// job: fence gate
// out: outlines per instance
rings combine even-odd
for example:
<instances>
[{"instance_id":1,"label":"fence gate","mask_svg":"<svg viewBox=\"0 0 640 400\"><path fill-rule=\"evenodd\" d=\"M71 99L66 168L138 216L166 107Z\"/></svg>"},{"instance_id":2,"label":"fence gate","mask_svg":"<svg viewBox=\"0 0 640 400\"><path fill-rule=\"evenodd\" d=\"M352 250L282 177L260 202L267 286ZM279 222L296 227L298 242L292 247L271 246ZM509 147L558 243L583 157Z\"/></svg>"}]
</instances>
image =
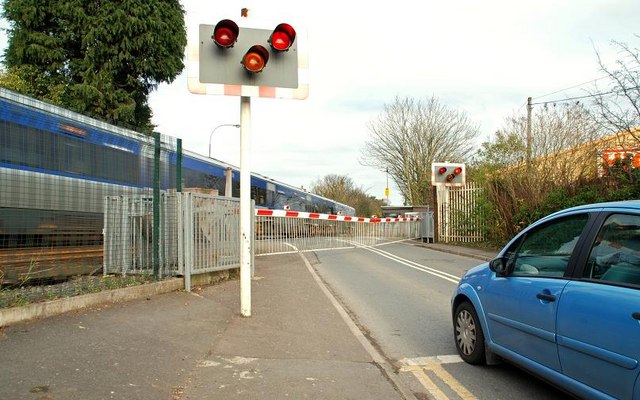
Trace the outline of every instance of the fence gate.
<instances>
[{"instance_id":1,"label":"fence gate","mask_svg":"<svg viewBox=\"0 0 640 400\"><path fill-rule=\"evenodd\" d=\"M194 193L162 193L160 204L160 225L159 229L160 251L159 261L153 259L153 229L152 198L144 196L106 196L104 206L104 274L153 273L153 263L158 262L161 276L172 275L184 275L186 270L193 274L234 268L239 265L239 200L235 199Z\"/></svg>"},{"instance_id":2,"label":"fence gate","mask_svg":"<svg viewBox=\"0 0 640 400\"><path fill-rule=\"evenodd\" d=\"M184 275L188 267L190 274L204 273L234 268L240 266L240 206L239 199L192 193L180 193L182 201L181 208L181 227L178 231L181 237L178 238L180 254L178 268L178 273Z\"/></svg>"},{"instance_id":3,"label":"fence gate","mask_svg":"<svg viewBox=\"0 0 640 400\"><path fill-rule=\"evenodd\" d=\"M437 194L438 213L437 217L438 225L438 237L440 242L477 242L485 240L485 233L484 220L480 205L480 201L484 195L484 188L475 182L467 182L465 186L457 187L438 187L436 192Z\"/></svg>"}]
</instances>

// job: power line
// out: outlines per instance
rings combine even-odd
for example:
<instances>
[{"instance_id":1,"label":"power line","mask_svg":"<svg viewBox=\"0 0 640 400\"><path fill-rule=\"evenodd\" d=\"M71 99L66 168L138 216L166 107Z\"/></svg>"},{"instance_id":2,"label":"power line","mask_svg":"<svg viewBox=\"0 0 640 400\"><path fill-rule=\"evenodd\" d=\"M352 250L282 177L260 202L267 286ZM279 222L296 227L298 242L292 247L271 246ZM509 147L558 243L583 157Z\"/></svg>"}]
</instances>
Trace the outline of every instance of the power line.
<instances>
[{"instance_id":1,"label":"power line","mask_svg":"<svg viewBox=\"0 0 640 400\"><path fill-rule=\"evenodd\" d=\"M602 80L602 79L611 78L611 75L607 75L600 77L583 83L574 85L566 88L555 91L544 95L533 97L535 99L539 99L548 96L563 92L569 90L573 89ZM634 72L640 70L640 66L636 68L629 69L628 72Z\"/></svg>"},{"instance_id":2,"label":"power line","mask_svg":"<svg viewBox=\"0 0 640 400\"><path fill-rule=\"evenodd\" d=\"M593 83L599 80L606 78L608 78L608 76L605 76L598 78L579 84L559 90L540 96L534 97L537 99L544 97L549 96L569 90L577 88L581 86L582 86Z\"/></svg>"},{"instance_id":3,"label":"power line","mask_svg":"<svg viewBox=\"0 0 640 400\"><path fill-rule=\"evenodd\" d=\"M609 91L611 92L607 92L574 97L555 100L544 101L540 102L530 103L533 105L543 104L554 103L566 102L571 101L578 100L586 98L590 98L607 95L609 94L616 93L613 91Z\"/></svg>"},{"instance_id":4,"label":"power line","mask_svg":"<svg viewBox=\"0 0 640 400\"><path fill-rule=\"evenodd\" d=\"M531 103L532 105L565 102L577 100L602 96L613 94L618 92L617 90L613 90L615 91L603 92L592 94L561 99L539 102ZM635 87L627 88L622 88L624 91L640 89L640 85Z\"/></svg>"}]
</instances>

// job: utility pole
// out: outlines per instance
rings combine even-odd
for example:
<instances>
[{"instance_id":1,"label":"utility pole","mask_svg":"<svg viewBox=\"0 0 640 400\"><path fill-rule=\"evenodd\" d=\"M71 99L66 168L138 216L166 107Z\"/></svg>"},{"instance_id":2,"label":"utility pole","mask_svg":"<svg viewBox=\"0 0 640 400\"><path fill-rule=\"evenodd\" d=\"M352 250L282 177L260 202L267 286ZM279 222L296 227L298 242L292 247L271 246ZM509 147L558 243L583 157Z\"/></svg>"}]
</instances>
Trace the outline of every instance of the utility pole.
<instances>
[{"instance_id":1,"label":"utility pole","mask_svg":"<svg viewBox=\"0 0 640 400\"><path fill-rule=\"evenodd\" d=\"M532 107L532 98L528 96L527 101L527 114L526 137L526 164L528 170L530 168L531 154L531 129Z\"/></svg>"}]
</instances>

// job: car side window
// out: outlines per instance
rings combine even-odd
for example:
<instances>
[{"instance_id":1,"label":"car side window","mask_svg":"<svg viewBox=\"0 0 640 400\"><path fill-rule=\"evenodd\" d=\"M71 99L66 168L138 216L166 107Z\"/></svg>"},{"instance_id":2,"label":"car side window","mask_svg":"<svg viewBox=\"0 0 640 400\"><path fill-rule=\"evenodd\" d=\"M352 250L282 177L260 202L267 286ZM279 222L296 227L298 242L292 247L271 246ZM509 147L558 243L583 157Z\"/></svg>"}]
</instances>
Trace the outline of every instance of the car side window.
<instances>
[{"instance_id":1,"label":"car side window","mask_svg":"<svg viewBox=\"0 0 640 400\"><path fill-rule=\"evenodd\" d=\"M640 285L640 215L612 214L605 221L600 230L592 247L583 276L587 278L611 282L626 284Z\"/></svg>"},{"instance_id":2,"label":"car side window","mask_svg":"<svg viewBox=\"0 0 640 400\"><path fill-rule=\"evenodd\" d=\"M551 221L526 234L522 240L515 244L513 251L508 251L506 255L514 275L534 275L555 276L559 277L564 275L573 251L588 220L588 213L573 215Z\"/></svg>"}]
</instances>

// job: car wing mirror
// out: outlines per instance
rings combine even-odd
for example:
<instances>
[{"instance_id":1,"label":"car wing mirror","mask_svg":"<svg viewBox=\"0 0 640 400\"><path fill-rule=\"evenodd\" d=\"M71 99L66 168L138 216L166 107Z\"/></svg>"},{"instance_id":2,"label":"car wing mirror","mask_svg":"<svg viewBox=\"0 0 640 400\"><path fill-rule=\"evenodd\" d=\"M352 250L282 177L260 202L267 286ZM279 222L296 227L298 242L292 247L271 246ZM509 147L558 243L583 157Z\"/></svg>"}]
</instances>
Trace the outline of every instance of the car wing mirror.
<instances>
[{"instance_id":1,"label":"car wing mirror","mask_svg":"<svg viewBox=\"0 0 640 400\"><path fill-rule=\"evenodd\" d=\"M489 266L492 271L496 273L496 276L505 276L508 274L508 270L507 261L506 257L498 257L489 262Z\"/></svg>"}]
</instances>

